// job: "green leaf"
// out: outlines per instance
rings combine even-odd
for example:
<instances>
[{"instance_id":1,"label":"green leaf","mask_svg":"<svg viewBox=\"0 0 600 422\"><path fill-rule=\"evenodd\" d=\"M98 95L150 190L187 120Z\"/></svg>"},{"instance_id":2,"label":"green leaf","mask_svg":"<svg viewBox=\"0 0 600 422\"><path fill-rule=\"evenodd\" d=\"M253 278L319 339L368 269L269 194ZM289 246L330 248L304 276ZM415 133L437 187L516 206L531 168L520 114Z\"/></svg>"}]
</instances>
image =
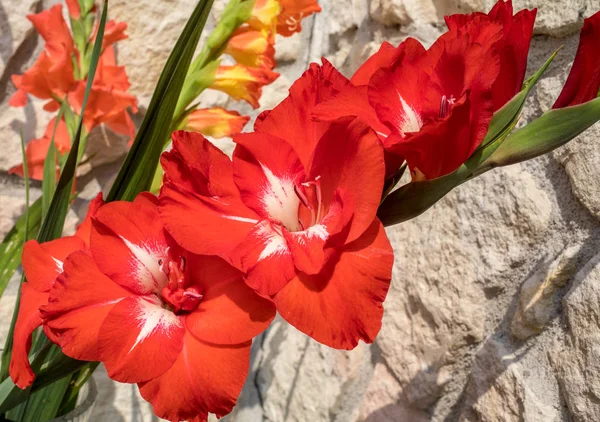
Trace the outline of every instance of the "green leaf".
<instances>
[{"instance_id":1,"label":"green leaf","mask_svg":"<svg viewBox=\"0 0 600 422\"><path fill-rule=\"evenodd\" d=\"M200 0L193 12L168 59L160 77L149 106L131 149L106 199L108 202L116 200L133 200L137 194L150 188L153 178L165 141L169 137L175 109L196 47L212 6L213 0Z\"/></svg>"},{"instance_id":2,"label":"green leaf","mask_svg":"<svg viewBox=\"0 0 600 422\"><path fill-rule=\"evenodd\" d=\"M409 183L390 193L382 203L378 211L378 216L384 225L388 226L400 223L416 217L423 213L456 187L475 176L481 174L480 167L501 145L516 125L528 95L555 58L558 53L558 49L534 75L525 82L522 90L498 111L493 116L488 131L481 145L467 161L453 173L436 179Z\"/></svg>"},{"instance_id":3,"label":"green leaf","mask_svg":"<svg viewBox=\"0 0 600 422\"><path fill-rule=\"evenodd\" d=\"M1 297L7 285L20 263L21 256L23 245L26 241L36 236L41 224L41 199L37 199L28 209L29 219L27 219L27 213L23 214L17 221L11 230L7 234L0 245L0 297ZM27 220L29 221L28 230L26 230L27 226Z\"/></svg>"},{"instance_id":4,"label":"green leaf","mask_svg":"<svg viewBox=\"0 0 600 422\"><path fill-rule=\"evenodd\" d=\"M566 108L551 110L545 113L539 118L513 133L508 137L482 166L482 173L495 167L511 165L543 155L565 144L573 139L600 120L600 97L583 104Z\"/></svg>"},{"instance_id":5,"label":"green leaf","mask_svg":"<svg viewBox=\"0 0 600 422\"><path fill-rule=\"evenodd\" d=\"M57 153L55 145L55 138L57 127L62 117L65 106L63 104L56 119L47 155L44 162L42 189L42 217L44 217L50 205L51 200L53 196L56 185L56 175Z\"/></svg>"}]
</instances>

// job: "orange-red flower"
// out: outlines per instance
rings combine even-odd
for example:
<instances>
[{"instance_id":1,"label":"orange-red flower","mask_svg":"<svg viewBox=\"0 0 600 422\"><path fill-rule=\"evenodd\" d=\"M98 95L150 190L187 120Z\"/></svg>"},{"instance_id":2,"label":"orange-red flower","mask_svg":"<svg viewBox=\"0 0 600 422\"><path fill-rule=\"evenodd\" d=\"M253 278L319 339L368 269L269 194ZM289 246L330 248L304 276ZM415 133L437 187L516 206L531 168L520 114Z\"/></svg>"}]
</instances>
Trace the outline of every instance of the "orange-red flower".
<instances>
[{"instance_id":1,"label":"orange-red flower","mask_svg":"<svg viewBox=\"0 0 600 422\"><path fill-rule=\"evenodd\" d=\"M251 28L262 31L264 35L268 38L271 43L273 43L276 32L277 23L277 19L283 8L277 0L256 0L250 19L247 22Z\"/></svg>"},{"instance_id":2,"label":"orange-red flower","mask_svg":"<svg viewBox=\"0 0 600 422\"><path fill-rule=\"evenodd\" d=\"M79 250L67 256L59 271L46 271L31 260L45 258L44 251L30 250L24 257L28 279L39 281L34 276L52 277L47 303L40 307L45 331L50 339L62 348L63 353L77 359L103 362L110 377L121 382L137 383L142 397L151 402L157 415L175 422L190 420L195 422L206 421L209 412L221 417L230 412L241 390L248 371L251 340L268 326L276 313L272 302L257 295L244 282L241 273L219 257L191 254L181 249L165 231L159 220L155 197L142 193L132 202L112 202L100 208L92 219L89 250ZM51 244L42 244L48 253L54 252Z\"/></svg>"},{"instance_id":3,"label":"orange-red flower","mask_svg":"<svg viewBox=\"0 0 600 422\"><path fill-rule=\"evenodd\" d=\"M290 36L297 32L301 32L301 20L313 14L322 11L316 0L257 0L254 7L252 15L248 23L251 27L265 31L270 33L271 40L275 33L285 36Z\"/></svg>"},{"instance_id":4,"label":"orange-red flower","mask_svg":"<svg viewBox=\"0 0 600 422\"><path fill-rule=\"evenodd\" d=\"M297 328L322 343L336 348L353 349L361 339L371 343L380 329L383 310L382 303L389 287L393 259L391 247L376 213L381 197L385 169L383 148L374 133L357 119L343 119L334 123L315 122L311 118L311 111L317 103L331 97L349 82L326 61L322 67L315 64L290 88L290 95L274 109L257 117L255 132L235 135L236 147L231 160L200 135L182 131L173 133L173 150L163 154L161 161L165 174L159 202L161 217L168 231L182 247L195 253L209 253L224 257L245 272L245 282L261 295L273 299L281 316Z\"/></svg>"},{"instance_id":5,"label":"orange-red flower","mask_svg":"<svg viewBox=\"0 0 600 422\"><path fill-rule=\"evenodd\" d=\"M26 278L26 282L22 284L19 309L14 334L14 343L9 370L10 375L16 385L21 388L25 388L31 385L35 379L35 375L29 363L28 354L31 344L31 333L42 324L42 317L39 308L48 302L49 293L53 286L57 277L63 270L63 262L71 253L89 247L89 242L91 218L104 202L100 193L90 204L85 220L78 228L75 235L62 238L40 244L35 240L31 240L26 243L23 250L23 266Z\"/></svg>"},{"instance_id":6,"label":"orange-red flower","mask_svg":"<svg viewBox=\"0 0 600 422\"><path fill-rule=\"evenodd\" d=\"M40 99L49 100L43 108L48 111L55 111L60 107L60 103L56 99L64 98L71 89L74 83L73 65L70 55L65 49L61 55L56 55L57 49L53 57L47 52L43 50L34 65L21 75L13 75L12 80L17 90L9 100L9 105L13 107L24 107L27 103L27 95L30 94Z\"/></svg>"},{"instance_id":7,"label":"orange-red flower","mask_svg":"<svg viewBox=\"0 0 600 422\"><path fill-rule=\"evenodd\" d=\"M56 118L52 118L48 124L43 137L29 141L26 146L26 157L28 168L28 172L29 178L36 180L43 180L43 175L44 165L56 123ZM63 154L69 151L71 145L69 135L65 121L61 119L57 126L54 141L58 153ZM9 174L16 174L22 177L24 176L24 167L22 163L9 169ZM59 167L57 162L57 175L59 172Z\"/></svg>"},{"instance_id":8,"label":"orange-red flower","mask_svg":"<svg viewBox=\"0 0 600 422\"><path fill-rule=\"evenodd\" d=\"M235 111L229 111L219 107L207 109L199 109L194 111L187 117L184 129L189 131L198 132L206 136L210 136L214 138L230 137L241 132L246 123L249 121L250 117L241 115Z\"/></svg>"},{"instance_id":9,"label":"orange-red flower","mask_svg":"<svg viewBox=\"0 0 600 422\"><path fill-rule=\"evenodd\" d=\"M559 97L552 108L560 108L578 105L590 101L598 96L600 87L600 11L584 20L584 24L580 34L580 40L576 56L567 80Z\"/></svg>"},{"instance_id":10,"label":"orange-red flower","mask_svg":"<svg viewBox=\"0 0 600 422\"><path fill-rule=\"evenodd\" d=\"M297 32L301 32L301 21L312 14L320 12L321 8L318 4L316 0L278 0L282 7L282 10L278 17L277 24L277 33L278 33L284 36L290 36Z\"/></svg>"},{"instance_id":11,"label":"orange-red flower","mask_svg":"<svg viewBox=\"0 0 600 422\"><path fill-rule=\"evenodd\" d=\"M18 91L9 99L9 105L16 107L24 107L27 102L27 93L41 99L50 100L44 108L49 111L54 111L61 106L55 99L64 97L74 84L73 60L75 49L70 31L62 15L62 5L58 4L40 13L27 16L46 43L45 47L33 66L21 75L13 75L12 80Z\"/></svg>"},{"instance_id":12,"label":"orange-red flower","mask_svg":"<svg viewBox=\"0 0 600 422\"><path fill-rule=\"evenodd\" d=\"M125 33L128 25L124 22L117 22L113 20L109 20L106 24L103 40L103 51L105 51L110 47L117 42L129 38ZM96 35L95 33L93 39L95 40Z\"/></svg>"},{"instance_id":13,"label":"orange-red flower","mask_svg":"<svg viewBox=\"0 0 600 422\"><path fill-rule=\"evenodd\" d=\"M273 82L280 74L263 68L252 68L239 64L231 66L220 66L217 71L213 82L210 88L224 92L235 100L245 100L254 108L258 108L259 104L258 100L262 94L262 87Z\"/></svg>"},{"instance_id":14,"label":"orange-red flower","mask_svg":"<svg viewBox=\"0 0 600 422\"><path fill-rule=\"evenodd\" d=\"M102 55L98 65L97 72L88 100L84 116L84 124L88 130L103 123L116 133L126 135L132 138L135 134L135 127L128 112L129 108L133 113L137 112L137 98L127 92L130 85L124 66L116 66L113 47L108 47ZM68 100L76 113L80 113L84 97L86 81L78 81L74 89L69 93Z\"/></svg>"},{"instance_id":15,"label":"orange-red flower","mask_svg":"<svg viewBox=\"0 0 600 422\"><path fill-rule=\"evenodd\" d=\"M79 19L81 14L79 0L65 0L69 13L70 17L74 19Z\"/></svg>"},{"instance_id":16,"label":"orange-red flower","mask_svg":"<svg viewBox=\"0 0 600 422\"><path fill-rule=\"evenodd\" d=\"M229 41L224 53L231 55L238 63L252 67L262 67L270 69L274 68L276 63L274 57L275 51L273 46L261 31L255 30L249 27L242 27L237 30Z\"/></svg>"},{"instance_id":17,"label":"orange-red flower","mask_svg":"<svg viewBox=\"0 0 600 422\"><path fill-rule=\"evenodd\" d=\"M46 43L46 49L52 57L56 48L61 54L64 49L70 54L75 52L75 48L71 33L67 24L62 15L62 5L58 4L37 14L27 16L34 26L37 31Z\"/></svg>"}]
</instances>

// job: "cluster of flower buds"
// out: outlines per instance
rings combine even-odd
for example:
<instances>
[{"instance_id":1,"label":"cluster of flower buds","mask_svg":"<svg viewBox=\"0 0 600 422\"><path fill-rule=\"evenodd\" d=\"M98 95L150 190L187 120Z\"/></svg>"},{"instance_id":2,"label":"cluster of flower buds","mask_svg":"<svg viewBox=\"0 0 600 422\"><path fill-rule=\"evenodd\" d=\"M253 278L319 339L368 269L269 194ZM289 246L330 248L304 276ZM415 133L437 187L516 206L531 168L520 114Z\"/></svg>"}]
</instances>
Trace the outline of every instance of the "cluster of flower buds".
<instances>
[{"instance_id":1,"label":"cluster of flower buds","mask_svg":"<svg viewBox=\"0 0 600 422\"><path fill-rule=\"evenodd\" d=\"M237 62L232 65L219 65L208 88L224 92L234 100L246 102L255 109L259 107L259 101L264 86L270 84L280 75L272 70L276 67L275 52L276 34L288 37L301 30L301 20L321 10L316 0L301 1L279 0L256 0L250 13L245 22L232 33L223 52ZM245 124L250 120L248 116L243 116L235 111L228 111L221 108L197 109L189 113L182 127L186 130L193 131L216 138L229 137L241 132Z\"/></svg>"},{"instance_id":2,"label":"cluster of flower buds","mask_svg":"<svg viewBox=\"0 0 600 422\"><path fill-rule=\"evenodd\" d=\"M58 4L40 13L27 16L46 43L35 64L21 75L13 75L12 80L17 90L8 103L13 107L26 107L29 95L45 101L44 111L55 112L62 108L64 112L49 122L43 137L28 142L26 152L29 177L42 181L45 158L53 138L57 153L57 173L61 170L58 161L70 150L71 138L75 130L72 113L80 114L86 86L92 47L96 35L93 29L93 22L96 11L92 1L67 0L71 26L67 24L62 13L62 5ZM109 21L106 26L101 54L96 75L84 115L83 123L87 133L102 123L116 133L132 138L135 134L135 128L129 112L137 113L137 99L127 92L130 86L124 66L117 66L113 45L127 37L125 33L127 25L121 22ZM23 176L24 168L21 163L8 171Z\"/></svg>"}]
</instances>

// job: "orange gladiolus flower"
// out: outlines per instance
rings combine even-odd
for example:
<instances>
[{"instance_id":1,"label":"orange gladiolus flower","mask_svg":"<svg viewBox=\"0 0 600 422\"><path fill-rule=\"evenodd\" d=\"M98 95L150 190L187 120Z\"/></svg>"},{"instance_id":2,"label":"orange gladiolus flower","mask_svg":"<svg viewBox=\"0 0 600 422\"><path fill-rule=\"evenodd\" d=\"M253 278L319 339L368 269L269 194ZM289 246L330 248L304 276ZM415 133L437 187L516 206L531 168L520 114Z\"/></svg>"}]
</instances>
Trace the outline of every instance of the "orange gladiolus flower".
<instances>
[{"instance_id":1,"label":"orange gladiolus flower","mask_svg":"<svg viewBox=\"0 0 600 422\"><path fill-rule=\"evenodd\" d=\"M107 22L103 39L103 50L105 50L117 42L128 38L127 34L125 34L128 25L124 22L117 22L112 20ZM93 38L95 40L98 28L96 28L96 32Z\"/></svg>"},{"instance_id":2,"label":"orange gladiolus flower","mask_svg":"<svg viewBox=\"0 0 600 422\"><path fill-rule=\"evenodd\" d=\"M84 115L84 123L88 130L102 123L106 124L113 132L131 137L135 136L135 127L127 110L130 108L133 113L137 112L137 98L127 92L130 85L124 66L116 66L113 47L109 47L102 55L98 65L97 72L90 94ZM80 113L85 91L85 81L79 81L74 89L68 96L69 103L76 113Z\"/></svg>"},{"instance_id":3,"label":"orange gladiolus flower","mask_svg":"<svg viewBox=\"0 0 600 422\"><path fill-rule=\"evenodd\" d=\"M48 111L55 111L61 106L54 98L63 98L70 90L75 81L73 74L73 65L69 53L63 49L63 54L55 60L56 55L56 50L53 58L46 51L42 51L35 64L22 75L12 75L12 81L18 91L9 99L9 105L13 107L24 107L27 103L27 94L30 94L38 98L51 100L43 107Z\"/></svg>"},{"instance_id":4,"label":"orange gladiolus flower","mask_svg":"<svg viewBox=\"0 0 600 422\"><path fill-rule=\"evenodd\" d=\"M250 117L241 115L235 111L229 111L220 107L208 109L198 109L191 113L187 118L184 129L189 131L198 132L206 136L210 136L214 138L230 137L241 132L243 128L250 119Z\"/></svg>"},{"instance_id":5,"label":"orange gladiolus flower","mask_svg":"<svg viewBox=\"0 0 600 422\"><path fill-rule=\"evenodd\" d=\"M49 122L42 138L34 139L27 143L25 156L27 161L29 178L36 180L43 180L44 163L46 158L56 123L56 118L52 118ZM69 151L71 145L70 138L65 121L61 120L58 124L54 139L55 146L59 154L63 154ZM8 174L16 174L22 177L24 176L24 167L22 163L9 169ZM57 162L57 177L59 173L59 168Z\"/></svg>"},{"instance_id":6,"label":"orange gladiolus flower","mask_svg":"<svg viewBox=\"0 0 600 422\"><path fill-rule=\"evenodd\" d=\"M275 51L273 46L261 31L254 30L249 27L242 27L236 31L230 40L226 48L225 53L231 55L238 63L253 67L264 67L272 70L276 65L274 57Z\"/></svg>"},{"instance_id":7,"label":"orange gladiolus flower","mask_svg":"<svg viewBox=\"0 0 600 422\"><path fill-rule=\"evenodd\" d=\"M27 17L32 23L37 31L46 43L46 49L52 57L56 48L61 54L63 49L69 53L73 53L75 48L71 33L67 24L62 15L62 5L58 4L37 14L29 15Z\"/></svg>"},{"instance_id":8,"label":"orange gladiolus flower","mask_svg":"<svg viewBox=\"0 0 600 422\"><path fill-rule=\"evenodd\" d=\"M74 19L79 19L81 15L79 0L65 0L69 13L70 17Z\"/></svg>"},{"instance_id":9,"label":"orange gladiolus flower","mask_svg":"<svg viewBox=\"0 0 600 422\"><path fill-rule=\"evenodd\" d=\"M256 0L250 19L247 22L251 28L262 31L266 37L267 35L270 42L273 43L276 31L277 19L282 10L280 3L276 0Z\"/></svg>"},{"instance_id":10,"label":"orange gladiolus flower","mask_svg":"<svg viewBox=\"0 0 600 422\"><path fill-rule=\"evenodd\" d=\"M46 46L33 66L22 75L13 75L12 80L18 91L10 98L9 105L15 107L24 107L27 102L27 93L42 99L47 99L51 100L44 108L49 111L57 110L60 105L55 101L55 97L64 97L71 88L74 82L72 57L75 51L74 43L67 25L62 15L62 6L58 4L40 13L27 16L42 37L46 42Z\"/></svg>"},{"instance_id":11,"label":"orange gladiolus flower","mask_svg":"<svg viewBox=\"0 0 600 422\"><path fill-rule=\"evenodd\" d=\"M224 92L235 100L246 100L254 109L259 107L259 99L262 93L262 87L273 82L280 74L263 68L252 68L239 64L231 66L220 66L216 73L215 78L210 88Z\"/></svg>"},{"instance_id":12,"label":"orange gladiolus flower","mask_svg":"<svg viewBox=\"0 0 600 422\"><path fill-rule=\"evenodd\" d=\"M270 31L272 37L276 33L285 36L290 36L297 32L301 32L301 20L309 16L313 13L320 12L321 9L316 0L257 0L251 18L248 22L251 27L258 29Z\"/></svg>"},{"instance_id":13,"label":"orange gladiolus flower","mask_svg":"<svg viewBox=\"0 0 600 422\"><path fill-rule=\"evenodd\" d=\"M277 33L278 33L284 36L290 36L297 32L301 32L301 20L311 15L311 14L320 12L321 8L318 4L316 0L279 0L282 7L282 11L278 17L277 26Z\"/></svg>"}]
</instances>

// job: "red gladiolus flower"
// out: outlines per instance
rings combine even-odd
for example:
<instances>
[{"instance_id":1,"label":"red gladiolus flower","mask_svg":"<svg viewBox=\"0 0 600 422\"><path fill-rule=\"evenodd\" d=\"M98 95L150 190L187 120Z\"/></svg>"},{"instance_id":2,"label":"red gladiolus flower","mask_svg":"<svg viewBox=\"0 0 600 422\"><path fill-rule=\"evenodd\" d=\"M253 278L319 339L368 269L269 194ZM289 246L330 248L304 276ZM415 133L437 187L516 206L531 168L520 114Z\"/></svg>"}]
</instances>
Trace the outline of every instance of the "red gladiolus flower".
<instances>
[{"instance_id":1,"label":"red gladiolus flower","mask_svg":"<svg viewBox=\"0 0 600 422\"><path fill-rule=\"evenodd\" d=\"M427 52L415 39L407 39L395 51L387 44L383 45L376 57L368 60L353 79L353 84L370 80L368 85L350 87L340 94L333 100L318 107L314 114L315 118L330 120L346 115L357 115L375 130L387 151L388 175L394 171L403 159L407 161L415 178L433 179L451 173L469 158L485 137L493 112L492 87L500 71L500 61L495 46L502 36L502 26L484 15L475 17L463 26L452 29L437 40ZM394 60L390 67L376 68L389 60Z\"/></svg>"},{"instance_id":2,"label":"red gladiolus flower","mask_svg":"<svg viewBox=\"0 0 600 422\"><path fill-rule=\"evenodd\" d=\"M233 99L238 101L243 100L247 102L254 108L259 108L259 100L262 93L262 87L271 83L279 77L279 74L264 68L252 68L239 64L231 66L220 66L217 71L213 82L209 88L217 90L227 93Z\"/></svg>"},{"instance_id":3,"label":"red gladiolus flower","mask_svg":"<svg viewBox=\"0 0 600 422\"><path fill-rule=\"evenodd\" d=\"M577 105L591 100L597 97L600 89L600 11L591 17L584 20L584 24L581 31L579 44L575 59L566 83L559 97L553 107L554 109Z\"/></svg>"},{"instance_id":4,"label":"red gladiolus flower","mask_svg":"<svg viewBox=\"0 0 600 422\"><path fill-rule=\"evenodd\" d=\"M383 151L376 136L356 118L332 123L316 123L310 120L310 111L319 101L332 95L349 82L326 61L324 66L313 65L290 89L290 96L275 109L259 116L254 133L236 135L234 140L237 144L232 161L200 135L177 131L173 136L173 151L164 153L161 161L166 174L160 197L160 212L167 229L182 246L196 253L213 253L227 258L246 273L245 282L262 295L273 298L279 312L289 323L318 341L335 348L352 349L360 339L371 343L381 327L382 303L388 290L393 260L391 247L381 224L375 216L382 192L384 169Z\"/></svg>"},{"instance_id":5,"label":"red gladiolus flower","mask_svg":"<svg viewBox=\"0 0 600 422\"><path fill-rule=\"evenodd\" d=\"M250 116L241 116L238 112L225 110L225 108L217 107L209 109L198 109L189 114L185 123L184 129L188 131L192 131L216 138L230 137L241 132L246 124L250 120Z\"/></svg>"},{"instance_id":6,"label":"red gladiolus flower","mask_svg":"<svg viewBox=\"0 0 600 422\"><path fill-rule=\"evenodd\" d=\"M73 252L85 249L89 242L89 227L92 216L104 202L100 193L90 204L86 217L74 236L67 237L40 244L36 240L31 240L26 243L23 250L22 264L27 281L22 284L18 317L15 326L13 347L9 369L10 375L16 385L23 389L31 385L35 379L35 375L29 364L28 355L31 344L31 334L38 327L42 325L42 318L39 309L48 302L49 293L54 284L57 277L62 273L64 260ZM50 334L45 328L46 333Z\"/></svg>"},{"instance_id":7,"label":"red gladiolus flower","mask_svg":"<svg viewBox=\"0 0 600 422\"><path fill-rule=\"evenodd\" d=\"M513 9L512 0L499 0L487 16L494 22L500 23L504 29L502 39L497 42L495 47L500 56L500 72L492 87L494 111L499 109L521 91L527 68L527 59L535 21L537 9L529 10L522 10L513 16ZM480 12L469 15L454 15L444 17L449 29L453 30L463 26L470 22L478 16L486 16Z\"/></svg>"},{"instance_id":8,"label":"red gladiolus flower","mask_svg":"<svg viewBox=\"0 0 600 422\"><path fill-rule=\"evenodd\" d=\"M26 157L28 169L28 177L34 180L43 180L43 173L45 161L55 128L56 118L52 118L48 124L42 138L30 140L26 145ZM56 128L54 139L55 146L59 154L63 154L69 151L71 146L70 138L65 121L61 119ZM8 174L16 174L22 177L24 176L24 167L22 163L9 169ZM57 162L57 175L61 172Z\"/></svg>"},{"instance_id":9,"label":"red gladiolus flower","mask_svg":"<svg viewBox=\"0 0 600 422\"><path fill-rule=\"evenodd\" d=\"M182 250L169 236L160 223L154 195L141 194L132 202L112 202L100 208L92 221L90 250L74 252L64 261L64 271L57 279L50 293L48 304L41 309L46 330L51 340L58 344L66 355L77 359L103 362L110 377L121 382L138 383L141 395L152 404L156 415L174 421L188 420L206 421L209 411L220 417L230 412L241 390L248 370L251 339L266 328L275 315L274 305L268 300L260 297L243 282L242 274L219 257L195 255Z\"/></svg>"}]
</instances>

